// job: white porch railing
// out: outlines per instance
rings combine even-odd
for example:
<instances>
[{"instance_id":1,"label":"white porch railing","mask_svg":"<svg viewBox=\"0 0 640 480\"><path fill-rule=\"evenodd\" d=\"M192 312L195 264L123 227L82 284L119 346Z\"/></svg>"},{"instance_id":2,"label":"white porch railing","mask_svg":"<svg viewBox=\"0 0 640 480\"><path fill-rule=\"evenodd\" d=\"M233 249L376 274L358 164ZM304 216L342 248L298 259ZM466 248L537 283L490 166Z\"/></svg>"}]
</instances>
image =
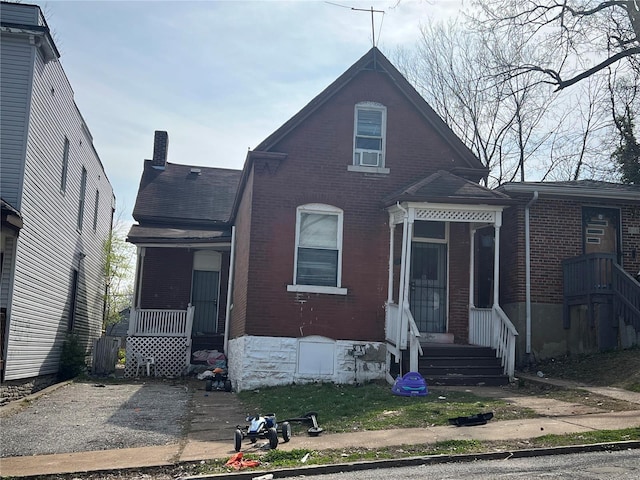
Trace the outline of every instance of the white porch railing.
<instances>
[{"instance_id":1,"label":"white porch railing","mask_svg":"<svg viewBox=\"0 0 640 480\"><path fill-rule=\"evenodd\" d=\"M409 348L410 354L410 369L417 372L418 366L418 356L423 354L422 348L419 341L420 333L407 303L402 309L402 316L399 305L392 303L387 303L386 308L385 325L386 323L385 335L389 350L398 358L402 350Z\"/></svg>"},{"instance_id":2,"label":"white porch railing","mask_svg":"<svg viewBox=\"0 0 640 480\"><path fill-rule=\"evenodd\" d=\"M470 309L470 323L469 340L471 344L490 347L496 349L496 356L501 359L504 373L511 379L514 379L515 363L515 345L518 334L514 326L500 306L495 306L492 308L476 308L474 307Z\"/></svg>"},{"instance_id":3,"label":"white porch railing","mask_svg":"<svg viewBox=\"0 0 640 480\"><path fill-rule=\"evenodd\" d=\"M192 328L194 308L190 304L186 310L136 309L131 310L128 334L130 336L146 336L169 337L190 337Z\"/></svg>"}]
</instances>

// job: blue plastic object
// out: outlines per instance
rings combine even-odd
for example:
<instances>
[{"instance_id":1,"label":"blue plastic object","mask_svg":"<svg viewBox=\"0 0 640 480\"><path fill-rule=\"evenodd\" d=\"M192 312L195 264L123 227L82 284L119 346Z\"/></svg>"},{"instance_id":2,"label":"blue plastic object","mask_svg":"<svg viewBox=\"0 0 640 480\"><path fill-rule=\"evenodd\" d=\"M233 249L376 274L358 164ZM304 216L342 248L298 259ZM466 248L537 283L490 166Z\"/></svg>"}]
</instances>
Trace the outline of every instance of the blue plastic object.
<instances>
[{"instance_id":1,"label":"blue plastic object","mask_svg":"<svg viewBox=\"0 0 640 480\"><path fill-rule=\"evenodd\" d=\"M428 394L428 390L426 382L419 372L408 372L402 377L397 377L391 390L395 395L404 396L425 396Z\"/></svg>"}]
</instances>

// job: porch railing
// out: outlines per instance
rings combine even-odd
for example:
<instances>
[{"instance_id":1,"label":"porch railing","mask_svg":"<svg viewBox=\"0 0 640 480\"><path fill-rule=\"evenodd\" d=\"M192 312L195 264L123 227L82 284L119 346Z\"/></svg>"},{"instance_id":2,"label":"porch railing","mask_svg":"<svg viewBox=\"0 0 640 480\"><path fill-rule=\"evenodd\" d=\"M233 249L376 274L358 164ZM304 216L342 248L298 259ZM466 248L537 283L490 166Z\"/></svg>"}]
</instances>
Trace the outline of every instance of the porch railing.
<instances>
[{"instance_id":1,"label":"porch railing","mask_svg":"<svg viewBox=\"0 0 640 480\"><path fill-rule=\"evenodd\" d=\"M470 326L469 339L471 344L495 348L497 357L501 359L504 374L509 376L510 380L514 378L515 366L515 350L516 338L518 335L517 330L500 306L495 306L492 308L470 308Z\"/></svg>"},{"instance_id":2,"label":"porch railing","mask_svg":"<svg viewBox=\"0 0 640 480\"><path fill-rule=\"evenodd\" d=\"M611 293L612 283L612 275L613 267L616 262L615 254L591 253L563 260L563 291L565 298L607 293Z\"/></svg>"},{"instance_id":3,"label":"porch railing","mask_svg":"<svg viewBox=\"0 0 640 480\"><path fill-rule=\"evenodd\" d=\"M623 319L625 324L633 326L636 332L640 332L640 283L633 279L619 264L615 264L613 271L614 309L616 316Z\"/></svg>"},{"instance_id":4,"label":"porch railing","mask_svg":"<svg viewBox=\"0 0 640 480\"><path fill-rule=\"evenodd\" d=\"M401 309L399 305L394 303L386 303L385 328L385 335L388 347L394 355L399 356L401 351L409 348L410 354L410 368L417 371L418 365L418 356L423 354L422 348L419 341L420 333L416 323L411 312L408 303Z\"/></svg>"},{"instance_id":5,"label":"porch railing","mask_svg":"<svg viewBox=\"0 0 640 480\"><path fill-rule=\"evenodd\" d=\"M131 309L128 335L133 336L183 337L190 337L193 323L193 315L195 307L189 305L186 310L139 309Z\"/></svg>"}]
</instances>

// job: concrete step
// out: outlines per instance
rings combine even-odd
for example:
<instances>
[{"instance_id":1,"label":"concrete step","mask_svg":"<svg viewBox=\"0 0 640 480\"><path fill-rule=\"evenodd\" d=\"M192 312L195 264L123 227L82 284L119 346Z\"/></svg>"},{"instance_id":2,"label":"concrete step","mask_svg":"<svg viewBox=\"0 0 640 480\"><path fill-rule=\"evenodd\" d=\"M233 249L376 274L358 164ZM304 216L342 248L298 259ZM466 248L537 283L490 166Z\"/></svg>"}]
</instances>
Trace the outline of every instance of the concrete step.
<instances>
[{"instance_id":1,"label":"concrete step","mask_svg":"<svg viewBox=\"0 0 640 480\"><path fill-rule=\"evenodd\" d=\"M496 358L495 355L478 357L474 356L468 357L464 357L434 356L436 357L428 356L423 356L419 358L419 364L420 368L447 366L464 366L468 365L483 366L500 366L500 359Z\"/></svg>"},{"instance_id":2,"label":"concrete step","mask_svg":"<svg viewBox=\"0 0 640 480\"><path fill-rule=\"evenodd\" d=\"M454 375L459 376L471 376L473 377L485 375L490 376L498 376L503 374L501 365L485 366L472 365L454 366L434 366L424 367L420 365L419 370L421 374L433 377L446 376L450 376Z\"/></svg>"},{"instance_id":3,"label":"concrete step","mask_svg":"<svg viewBox=\"0 0 640 480\"><path fill-rule=\"evenodd\" d=\"M508 377L501 375L453 375L431 376L427 374L426 375L421 372L428 386L498 386L505 385L509 383Z\"/></svg>"}]
</instances>

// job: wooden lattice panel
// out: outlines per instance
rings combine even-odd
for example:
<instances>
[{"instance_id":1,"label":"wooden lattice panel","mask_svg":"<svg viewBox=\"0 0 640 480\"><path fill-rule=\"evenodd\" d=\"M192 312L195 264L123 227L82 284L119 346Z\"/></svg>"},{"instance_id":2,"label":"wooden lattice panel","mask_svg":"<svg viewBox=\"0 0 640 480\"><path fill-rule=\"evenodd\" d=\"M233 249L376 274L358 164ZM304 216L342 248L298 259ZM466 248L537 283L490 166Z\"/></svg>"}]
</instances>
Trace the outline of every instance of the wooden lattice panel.
<instances>
[{"instance_id":1,"label":"wooden lattice panel","mask_svg":"<svg viewBox=\"0 0 640 480\"><path fill-rule=\"evenodd\" d=\"M418 220L443 221L460 222L489 222L493 223L495 219L495 212L491 211L456 210L442 209L434 209L436 208L426 209L420 208L415 210L415 219Z\"/></svg>"},{"instance_id":2,"label":"wooden lattice panel","mask_svg":"<svg viewBox=\"0 0 640 480\"><path fill-rule=\"evenodd\" d=\"M137 365L134 352L139 353L146 357L151 356L155 357L155 370L158 377L173 377L182 375L187 367L187 352L188 346L186 337L154 337L128 336L126 344L126 361L124 377L135 377ZM140 368L140 376L146 375L146 369ZM151 375L154 376L154 367L151 367Z\"/></svg>"}]
</instances>

